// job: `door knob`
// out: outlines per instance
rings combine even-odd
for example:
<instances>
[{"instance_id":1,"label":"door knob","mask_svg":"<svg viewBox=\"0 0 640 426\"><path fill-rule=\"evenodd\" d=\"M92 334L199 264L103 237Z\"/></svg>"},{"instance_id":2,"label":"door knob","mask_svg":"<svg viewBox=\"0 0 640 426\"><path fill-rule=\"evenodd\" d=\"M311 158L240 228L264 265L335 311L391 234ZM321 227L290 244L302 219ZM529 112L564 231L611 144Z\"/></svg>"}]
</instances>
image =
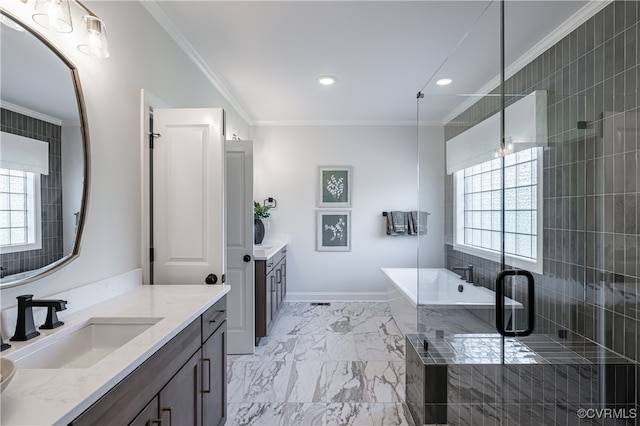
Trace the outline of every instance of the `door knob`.
<instances>
[{"instance_id":1,"label":"door knob","mask_svg":"<svg viewBox=\"0 0 640 426\"><path fill-rule=\"evenodd\" d=\"M218 280L217 276L214 274L209 274L205 279L205 283L208 284L216 284Z\"/></svg>"},{"instance_id":2,"label":"door knob","mask_svg":"<svg viewBox=\"0 0 640 426\"><path fill-rule=\"evenodd\" d=\"M246 256L245 254L243 258L244 262L250 262L251 258L251 256L247 254Z\"/></svg>"}]
</instances>

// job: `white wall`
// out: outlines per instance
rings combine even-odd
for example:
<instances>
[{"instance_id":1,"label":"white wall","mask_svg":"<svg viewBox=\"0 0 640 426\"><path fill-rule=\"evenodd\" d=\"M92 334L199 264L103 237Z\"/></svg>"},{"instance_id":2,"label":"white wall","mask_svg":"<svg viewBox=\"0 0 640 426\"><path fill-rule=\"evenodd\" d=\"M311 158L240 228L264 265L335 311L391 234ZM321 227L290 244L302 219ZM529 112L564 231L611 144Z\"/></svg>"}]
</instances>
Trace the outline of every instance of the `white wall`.
<instances>
[{"instance_id":1,"label":"white wall","mask_svg":"<svg viewBox=\"0 0 640 426\"><path fill-rule=\"evenodd\" d=\"M445 250L444 246L445 212L444 188L445 184L445 156L444 127L421 126L419 130L419 184L419 202L420 210L427 211L431 214L428 218L428 235L419 237L419 267L426 268L434 267L438 268L445 267Z\"/></svg>"},{"instance_id":2,"label":"white wall","mask_svg":"<svg viewBox=\"0 0 640 426\"><path fill-rule=\"evenodd\" d=\"M275 197L279 205L268 221L267 239L270 235L285 234L290 239L287 257L288 289L291 299L320 300L377 298L386 290L381 267L415 267L417 263L417 238L404 236L392 237L385 235L383 211L396 210L415 210L417 206L417 150L416 127L370 126L303 126L295 127L259 126L254 128L254 163L255 199L261 201L268 197ZM348 252L316 252L316 225L318 170L321 165L353 165L352 202L352 250ZM433 238L430 250L441 253L443 249L443 235L442 216L443 202L440 189L431 211L438 220L428 231ZM434 155L427 160L442 180L444 157L441 138L434 146ZM436 134L442 137L442 129L436 129ZM434 181L434 185L442 186L442 182Z\"/></svg>"},{"instance_id":3,"label":"white wall","mask_svg":"<svg viewBox=\"0 0 640 426\"><path fill-rule=\"evenodd\" d=\"M88 5L107 25L111 54L110 58L103 60L90 58L78 52L72 38L77 33L47 35L78 68L86 104L91 148L91 162L90 193L85 230L79 258L58 272L29 284L0 291L2 308L15 305L15 296L26 293L41 297L121 274L141 267L140 250L141 229L140 160L139 134L140 124L140 91L144 88L173 107L223 107L227 112L227 128L246 140L249 135L248 126L196 67L138 2L91 1ZM30 13L22 2L3 2L4 7L31 26ZM79 16L74 16L77 29L80 21Z\"/></svg>"}]
</instances>

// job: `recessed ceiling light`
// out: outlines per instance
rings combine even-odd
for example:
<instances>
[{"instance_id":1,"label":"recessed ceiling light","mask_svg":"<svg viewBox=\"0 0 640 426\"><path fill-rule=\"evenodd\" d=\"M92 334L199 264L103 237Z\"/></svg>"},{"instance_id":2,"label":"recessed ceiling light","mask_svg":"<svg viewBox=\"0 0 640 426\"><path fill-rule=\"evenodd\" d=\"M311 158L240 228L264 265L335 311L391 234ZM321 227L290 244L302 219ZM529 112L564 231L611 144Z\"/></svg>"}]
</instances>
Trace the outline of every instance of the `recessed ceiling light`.
<instances>
[{"instance_id":1,"label":"recessed ceiling light","mask_svg":"<svg viewBox=\"0 0 640 426\"><path fill-rule=\"evenodd\" d=\"M452 81L452 80L448 78L444 78L437 81L436 84L442 86L448 85L453 82Z\"/></svg>"},{"instance_id":2,"label":"recessed ceiling light","mask_svg":"<svg viewBox=\"0 0 640 426\"><path fill-rule=\"evenodd\" d=\"M319 83L326 86L334 84L337 79L333 76L325 75L318 78Z\"/></svg>"}]
</instances>

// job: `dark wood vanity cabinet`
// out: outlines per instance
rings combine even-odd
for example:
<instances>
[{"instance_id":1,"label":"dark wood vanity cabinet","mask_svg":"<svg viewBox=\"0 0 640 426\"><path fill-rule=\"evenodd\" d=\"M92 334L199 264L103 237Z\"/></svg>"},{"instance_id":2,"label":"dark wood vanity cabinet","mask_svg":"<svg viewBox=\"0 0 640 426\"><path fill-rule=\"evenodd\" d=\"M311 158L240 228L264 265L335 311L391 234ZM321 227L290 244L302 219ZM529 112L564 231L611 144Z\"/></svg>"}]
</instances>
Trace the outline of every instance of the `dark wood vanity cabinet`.
<instances>
[{"instance_id":1,"label":"dark wood vanity cabinet","mask_svg":"<svg viewBox=\"0 0 640 426\"><path fill-rule=\"evenodd\" d=\"M202 378L202 424L206 426L217 426L225 424L227 415L227 384L226 375L227 365L226 361L227 357L227 336L226 307L225 311L210 312L209 319L205 318L206 314L202 316L203 324L202 367L203 371ZM209 334L205 333L205 330L209 331L214 330ZM208 327L204 326L206 321Z\"/></svg>"},{"instance_id":2,"label":"dark wood vanity cabinet","mask_svg":"<svg viewBox=\"0 0 640 426\"><path fill-rule=\"evenodd\" d=\"M71 423L71 425L132 425L136 426L167 425L197 425L216 426L223 425L226 420L226 333L227 329L226 316L226 295L194 321Z\"/></svg>"},{"instance_id":3,"label":"dark wood vanity cabinet","mask_svg":"<svg viewBox=\"0 0 640 426\"><path fill-rule=\"evenodd\" d=\"M200 355L197 351L189 360L175 375L158 394L159 402L159 413L153 415L147 419L152 425L155 419L160 418L163 425L202 425L201 382L201 364Z\"/></svg>"},{"instance_id":4,"label":"dark wood vanity cabinet","mask_svg":"<svg viewBox=\"0 0 640 426\"><path fill-rule=\"evenodd\" d=\"M158 415L159 405L159 397L157 396L153 398L153 399L136 418L131 422L129 426L150 426L155 424L159 424L160 420L153 417ZM153 423L148 420L153 419ZM76 424L75 422L72 424Z\"/></svg>"},{"instance_id":5,"label":"dark wood vanity cabinet","mask_svg":"<svg viewBox=\"0 0 640 426\"><path fill-rule=\"evenodd\" d=\"M267 336L273 320L275 319L286 295L287 288L286 257L287 247L285 246L268 259L255 261L255 301L256 317L255 321L256 343L258 343L259 339Z\"/></svg>"}]
</instances>

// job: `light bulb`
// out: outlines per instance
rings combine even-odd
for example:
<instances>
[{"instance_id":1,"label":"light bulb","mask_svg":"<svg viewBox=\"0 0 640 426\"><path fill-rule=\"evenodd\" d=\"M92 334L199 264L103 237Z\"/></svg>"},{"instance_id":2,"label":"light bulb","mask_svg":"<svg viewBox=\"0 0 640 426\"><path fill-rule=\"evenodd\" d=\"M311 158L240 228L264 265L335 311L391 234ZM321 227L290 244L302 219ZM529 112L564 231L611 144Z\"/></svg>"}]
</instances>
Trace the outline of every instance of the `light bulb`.
<instances>
[{"instance_id":1,"label":"light bulb","mask_svg":"<svg viewBox=\"0 0 640 426\"><path fill-rule=\"evenodd\" d=\"M332 76L326 75L318 78L319 83L326 86L334 84L336 80L336 78Z\"/></svg>"},{"instance_id":2,"label":"light bulb","mask_svg":"<svg viewBox=\"0 0 640 426\"><path fill-rule=\"evenodd\" d=\"M73 30L70 12L69 0L37 0L35 6L35 12L33 16L34 21L45 28L58 32L70 32Z\"/></svg>"},{"instance_id":3,"label":"light bulb","mask_svg":"<svg viewBox=\"0 0 640 426\"><path fill-rule=\"evenodd\" d=\"M89 56L97 58L106 58L110 56L108 46L108 42L106 34L106 28L103 22L95 16L85 15L83 18L83 27L85 34L83 43L78 46L78 49L83 53Z\"/></svg>"}]
</instances>

